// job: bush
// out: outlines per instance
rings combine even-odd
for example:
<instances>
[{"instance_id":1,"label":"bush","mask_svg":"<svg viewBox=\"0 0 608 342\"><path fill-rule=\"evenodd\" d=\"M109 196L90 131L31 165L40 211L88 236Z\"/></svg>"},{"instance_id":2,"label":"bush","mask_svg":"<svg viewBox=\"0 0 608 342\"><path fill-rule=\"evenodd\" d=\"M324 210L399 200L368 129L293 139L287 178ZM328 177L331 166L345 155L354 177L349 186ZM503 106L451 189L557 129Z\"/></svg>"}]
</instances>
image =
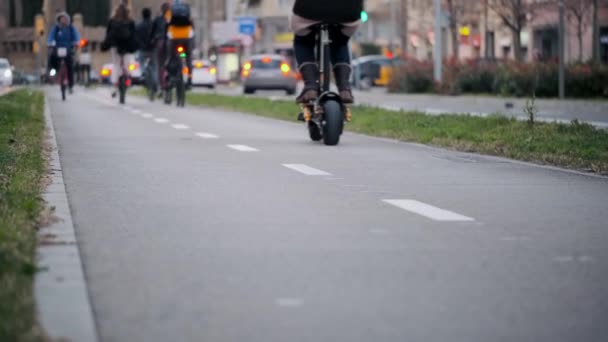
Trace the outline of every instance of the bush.
<instances>
[{"instance_id":1,"label":"bush","mask_svg":"<svg viewBox=\"0 0 608 342\"><path fill-rule=\"evenodd\" d=\"M506 96L528 97L534 94L538 97L558 97L558 63L535 63L527 64L511 62L502 63L470 61L466 63L456 62L445 62L443 80L441 84L433 86L433 66L431 62L408 61L405 66L396 70L390 86L390 92L405 92L409 93L432 92L447 94L457 94L461 93L478 94L482 93ZM567 65L565 90L568 97L584 98L601 97L608 97L608 66L594 66L586 64Z\"/></svg>"},{"instance_id":2,"label":"bush","mask_svg":"<svg viewBox=\"0 0 608 342\"><path fill-rule=\"evenodd\" d=\"M393 77L389 85L389 91L394 92L419 93L426 93L434 91L433 66L431 62L422 62L414 60L408 60L404 65L397 68L395 72L395 77Z\"/></svg>"}]
</instances>

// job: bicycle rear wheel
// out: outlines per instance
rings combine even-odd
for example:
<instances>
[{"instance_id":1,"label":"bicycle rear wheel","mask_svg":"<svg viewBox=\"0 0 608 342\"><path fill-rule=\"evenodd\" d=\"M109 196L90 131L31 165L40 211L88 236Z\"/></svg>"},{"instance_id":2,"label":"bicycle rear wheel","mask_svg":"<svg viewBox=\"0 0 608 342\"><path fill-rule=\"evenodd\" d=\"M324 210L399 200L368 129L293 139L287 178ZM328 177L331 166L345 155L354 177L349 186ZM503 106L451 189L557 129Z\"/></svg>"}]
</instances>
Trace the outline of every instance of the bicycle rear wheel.
<instances>
[{"instance_id":1,"label":"bicycle rear wheel","mask_svg":"<svg viewBox=\"0 0 608 342\"><path fill-rule=\"evenodd\" d=\"M184 107L185 105L185 84L183 80L181 80L177 82L176 87L176 102L178 107Z\"/></svg>"}]
</instances>

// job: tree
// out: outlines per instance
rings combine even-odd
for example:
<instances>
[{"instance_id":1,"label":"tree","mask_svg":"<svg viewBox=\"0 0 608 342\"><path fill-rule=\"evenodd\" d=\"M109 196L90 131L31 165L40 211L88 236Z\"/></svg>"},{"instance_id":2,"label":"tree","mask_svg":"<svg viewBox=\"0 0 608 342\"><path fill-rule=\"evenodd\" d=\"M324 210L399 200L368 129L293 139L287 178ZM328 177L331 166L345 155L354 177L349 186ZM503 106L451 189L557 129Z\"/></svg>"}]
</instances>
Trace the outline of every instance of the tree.
<instances>
[{"instance_id":1,"label":"tree","mask_svg":"<svg viewBox=\"0 0 608 342\"><path fill-rule=\"evenodd\" d=\"M583 34L587 31L588 27L591 23L591 16L592 12L591 9L593 0L565 0L565 4L566 16L568 20L571 24L575 25L578 42L579 52L578 61L581 62L583 57L582 58L583 48Z\"/></svg>"},{"instance_id":2,"label":"tree","mask_svg":"<svg viewBox=\"0 0 608 342\"><path fill-rule=\"evenodd\" d=\"M403 57L407 56L408 52L409 38L408 40L409 32L409 1L407 0L400 0L401 34L401 45L402 49L401 53Z\"/></svg>"},{"instance_id":3,"label":"tree","mask_svg":"<svg viewBox=\"0 0 608 342\"><path fill-rule=\"evenodd\" d=\"M514 54L516 61L521 62L523 61L523 57L521 45L521 31L524 29L528 19L528 15L531 15L534 8L531 3L525 0L490 0L490 7L501 19L506 26L512 31Z\"/></svg>"},{"instance_id":4,"label":"tree","mask_svg":"<svg viewBox=\"0 0 608 342\"><path fill-rule=\"evenodd\" d=\"M458 25L461 12L461 6L459 6L459 2L463 0L446 0L447 5L447 9L449 16L449 22L450 34L452 42L452 57L457 60L459 59L459 49L460 51Z\"/></svg>"}]
</instances>

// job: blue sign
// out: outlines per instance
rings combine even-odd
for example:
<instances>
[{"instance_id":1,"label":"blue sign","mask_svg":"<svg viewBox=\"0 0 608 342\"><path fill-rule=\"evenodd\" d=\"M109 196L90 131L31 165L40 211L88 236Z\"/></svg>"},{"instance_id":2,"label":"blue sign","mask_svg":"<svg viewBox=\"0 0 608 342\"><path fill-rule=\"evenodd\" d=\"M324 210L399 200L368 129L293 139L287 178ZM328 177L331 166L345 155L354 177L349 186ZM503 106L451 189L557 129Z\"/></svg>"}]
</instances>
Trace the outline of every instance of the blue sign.
<instances>
[{"instance_id":1,"label":"blue sign","mask_svg":"<svg viewBox=\"0 0 608 342\"><path fill-rule=\"evenodd\" d=\"M240 34L252 36L255 35L256 26L257 18L255 17L238 17L239 28L239 32Z\"/></svg>"}]
</instances>

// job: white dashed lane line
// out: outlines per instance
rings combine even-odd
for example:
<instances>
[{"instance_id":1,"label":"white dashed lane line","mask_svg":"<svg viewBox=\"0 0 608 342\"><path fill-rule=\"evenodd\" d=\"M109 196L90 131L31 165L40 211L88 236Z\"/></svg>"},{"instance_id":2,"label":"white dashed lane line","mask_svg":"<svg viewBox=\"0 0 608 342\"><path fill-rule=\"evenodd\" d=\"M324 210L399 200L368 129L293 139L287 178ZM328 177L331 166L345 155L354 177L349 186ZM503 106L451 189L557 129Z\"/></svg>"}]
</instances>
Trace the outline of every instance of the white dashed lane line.
<instances>
[{"instance_id":1,"label":"white dashed lane line","mask_svg":"<svg viewBox=\"0 0 608 342\"><path fill-rule=\"evenodd\" d=\"M169 122L169 120L165 118L158 118L154 119L155 122L160 124L164 124Z\"/></svg>"},{"instance_id":2,"label":"white dashed lane line","mask_svg":"<svg viewBox=\"0 0 608 342\"><path fill-rule=\"evenodd\" d=\"M196 137L197 136L204 139L218 139L219 137L220 136L211 133L199 132L200 133L196 133Z\"/></svg>"},{"instance_id":3,"label":"white dashed lane line","mask_svg":"<svg viewBox=\"0 0 608 342\"><path fill-rule=\"evenodd\" d=\"M439 208L419 201L407 199L390 199L382 201L384 202L405 210L428 218L437 221L467 222L474 221L474 219L460 214Z\"/></svg>"},{"instance_id":4,"label":"white dashed lane line","mask_svg":"<svg viewBox=\"0 0 608 342\"><path fill-rule=\"evenodd\" d=\"M283 164L284 167L288 168L306 175L313 176L330 176L331 174L327 172L308 166L304 164Z\"/></svg>"},{"instance_id":5,"label":"white dashed lane line","mask_svg":"<svg viewBox=\"0 0 608 342\"><path fill-rule=\"evenodd\" d=\"M259 150L255 148L245 145L228 145L226 146L234 150L242 152L258 152Z\"/></svg>"},{"instance_id":6,"label":"white dashed lane line","mask_svg":"<svg viewBox=\"0 0 608 342\"><path fill-rule=\"evenodd\" d=\"M189 126L182 124L176 124L172 125L173 128L177 130L185 130L189 129Z\"/></svg>"},{"instance_id":7,"label":"white dashed lane line","mask_svg":"<svg viewBox=\"0 0 608 342\"><path fill-rule=\"evenodd\" d=\"M147 119L155 118L154 117L154 115L149 113L145 113L141 114L141 117Z\"/></svg>"}]
</instances>

